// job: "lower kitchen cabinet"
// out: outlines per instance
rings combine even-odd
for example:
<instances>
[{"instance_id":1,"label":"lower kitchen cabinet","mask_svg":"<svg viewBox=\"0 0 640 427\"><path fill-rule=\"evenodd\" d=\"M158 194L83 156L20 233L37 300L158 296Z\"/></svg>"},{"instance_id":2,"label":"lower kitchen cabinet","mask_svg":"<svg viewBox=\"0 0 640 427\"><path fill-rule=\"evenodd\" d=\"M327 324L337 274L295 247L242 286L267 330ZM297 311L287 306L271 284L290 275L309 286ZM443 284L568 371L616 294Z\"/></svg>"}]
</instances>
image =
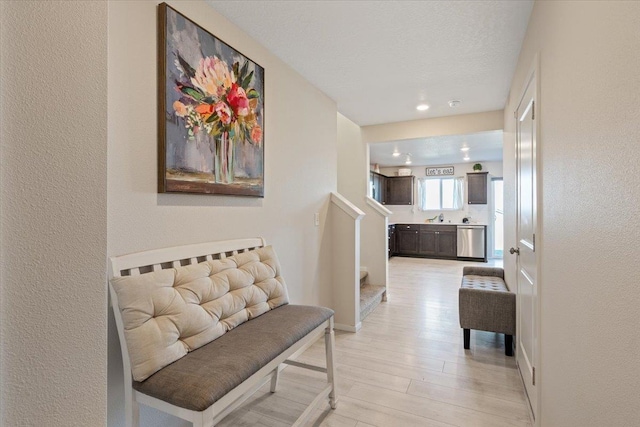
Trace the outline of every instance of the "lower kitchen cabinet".
<instances>
[{"instance_id":1,"label":"lower kitchen cabinet","mask_svg":"<svg viewBox=\"0 0 640 427\"><path fill-rule=\"evenodd\" d=\"M400 224L396 224L396 250L398 255L457 259L457 227L454 225L434 225Z\"/></svg>"},{"instance_id":2,"label":"lower kitchen cabinet","mask_svg":"<svg viewBox=\"0 0 640 427\"><path fill-rule=\"evenodd\" d=\"M454 229L454 231L442 231L438 232L437 244L437 248L436 255L440 257L447 258L457 258L457 230Z\"/></svg>"},{"instance_id":3,"label":"lower kitchen cabinet","mask_svg":"<svg viewBox=\"0 0 640 427\"><path fill-rule=\"evenodd\" d=\"M409 225L404 224L400 225L396 225L396 245L397 253L401 255L417 255L419 252L419 230L420 225Z\"/></svg>"},{"instance_id":4,"label":"lower kitchen cabinet","mask_svg":"<svg viewBox=\"0 0 640 427\"><path fill-rule=\"evenodd\" d=\"M424 228L420 230L419 237L419 254L427 256L428 255L435 256L437 252L437 231Z\"/></svg>"}]
</instances>

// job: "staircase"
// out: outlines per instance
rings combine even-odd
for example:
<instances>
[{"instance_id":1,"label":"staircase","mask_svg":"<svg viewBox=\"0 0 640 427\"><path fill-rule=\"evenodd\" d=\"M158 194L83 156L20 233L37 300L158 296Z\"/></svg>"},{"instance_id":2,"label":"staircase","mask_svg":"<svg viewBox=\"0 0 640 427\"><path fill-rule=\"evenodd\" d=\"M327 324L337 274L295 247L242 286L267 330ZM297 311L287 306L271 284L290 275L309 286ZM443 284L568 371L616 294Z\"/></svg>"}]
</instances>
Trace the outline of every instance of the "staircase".
<instances>
[{"instance_id":1,"label":"staircase","mask_svg":"<svg viewBox=\"0 0 640 427\"><path fill-rule=\"evenodd\" d=\"M372 285L367 283L368 275L367 271L360 270L360 321L364 320L384 299L386 290L385 286Z\"/></svg>"}]
</instances>

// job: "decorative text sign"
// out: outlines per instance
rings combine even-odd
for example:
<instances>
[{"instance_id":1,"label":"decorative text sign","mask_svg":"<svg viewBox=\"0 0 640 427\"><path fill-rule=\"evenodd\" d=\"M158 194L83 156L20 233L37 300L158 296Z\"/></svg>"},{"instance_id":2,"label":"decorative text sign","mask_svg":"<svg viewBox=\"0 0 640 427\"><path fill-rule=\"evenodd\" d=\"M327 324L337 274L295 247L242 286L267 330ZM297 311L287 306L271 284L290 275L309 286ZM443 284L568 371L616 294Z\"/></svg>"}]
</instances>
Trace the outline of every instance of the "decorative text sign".
<instances>
[{"instance_id":1,"label":"decorative text sign","mask_svg":"<svg viewBox=\"0 0 640 427\"><path fill-rule=\"evenodd\" d=\"M426 168L426 176L437 176L450 175L454 175L454 167L452 166L447 166L445 167L434 167Z\"/></svg>"}]
</instances>

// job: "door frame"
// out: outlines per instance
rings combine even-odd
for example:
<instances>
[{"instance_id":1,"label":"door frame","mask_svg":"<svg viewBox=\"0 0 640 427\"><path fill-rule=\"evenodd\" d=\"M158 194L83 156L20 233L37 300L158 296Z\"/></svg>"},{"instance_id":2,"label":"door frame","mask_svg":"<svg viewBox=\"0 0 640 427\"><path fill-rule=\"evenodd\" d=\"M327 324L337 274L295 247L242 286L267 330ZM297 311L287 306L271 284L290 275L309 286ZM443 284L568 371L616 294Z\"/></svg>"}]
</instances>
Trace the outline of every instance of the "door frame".
<instances>
[{"instance_id":1,"label":"door frame","mask_svg":"<svg viewBox=\"0 0 640 427\"><path fill-rule=\"evenodd\" d=\"M534 180L535 186L535 204L536 208L535 219L536 285L537 296L535 310L537 318L535 322L535 341L533 365L536 369L535 398L535 408L530 407L534 427L540 427L541 414L542 410L541 401L541 384L543 380L543 367L540 360L541 350L541 297L543 290L543 281L541 263L543 249L542 216L542 185L542 166L540 154L542 141L540 129L541 111L540 68L540 54L536 53L530 66L513 110L516 138L518 122L517 111L532 80L535 85L534 124L536 135L536 141L534 150L536 173ZM517 139L513 141L516 146L514 162L516 167L516 183L515 190L517 196L519 187L518 176L518 153ZM516 217L514 223L516 227L516 245L519 241L518 229L519 225L519 198L516 196ZM519 352L519 337L515 337L516 352ZM519 267L519 259L516 259L516 272ZM516 297L517 305L516 309L519 313L518 300ZM520 376L525 388L524 380L520 374ZM520 330L518 324L515 331ZM517 282L515 286L517 293Z\"/></svg>"},{"instance_id":2,"label":"door frame","mask_svg":"<svg viewBox=\"0 0 640 427\"><path fill-rule=\"evenodd\" d=\"M495 254L495 220L494 216L495 210L495 198L494 181L504 181L504 176L493 176L495 177L490 177L488 185L490 189L490 198L488 202L490 216L487 229L488 237L487 241L488 245L488 258L493 259L504 259L506 251L504 247L504 237L503 240L503 253L502 257L497 257ZM504 202L503 204L503 221L504 219ZM504 233L504 220L503 222L503 235ZM504 186L503 188L503 199L504 197Z\"/></svg>"}]
</instances>

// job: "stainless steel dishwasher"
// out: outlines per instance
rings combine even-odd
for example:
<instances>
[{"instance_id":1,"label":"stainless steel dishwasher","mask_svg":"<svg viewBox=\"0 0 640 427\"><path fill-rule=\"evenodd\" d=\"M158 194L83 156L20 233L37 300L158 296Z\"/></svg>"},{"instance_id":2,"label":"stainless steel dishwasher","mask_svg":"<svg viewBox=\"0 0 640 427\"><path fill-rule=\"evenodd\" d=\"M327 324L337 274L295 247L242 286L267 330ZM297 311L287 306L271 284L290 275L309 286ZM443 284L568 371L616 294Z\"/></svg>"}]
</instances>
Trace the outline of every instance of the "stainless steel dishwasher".
<instances>
[{"instance_id":1,"label":"stainless steel dishwasher","mask_svg":"<svg viewBox=\"0 0 640 427\"><path fill-rule=\"evenodd\" d=\"M486 227L477 225L457 225L457 256L464 258L480 258L485 259L485 251L486 247L485 242L485 231Z\"/></svg>"}]
</instances>

